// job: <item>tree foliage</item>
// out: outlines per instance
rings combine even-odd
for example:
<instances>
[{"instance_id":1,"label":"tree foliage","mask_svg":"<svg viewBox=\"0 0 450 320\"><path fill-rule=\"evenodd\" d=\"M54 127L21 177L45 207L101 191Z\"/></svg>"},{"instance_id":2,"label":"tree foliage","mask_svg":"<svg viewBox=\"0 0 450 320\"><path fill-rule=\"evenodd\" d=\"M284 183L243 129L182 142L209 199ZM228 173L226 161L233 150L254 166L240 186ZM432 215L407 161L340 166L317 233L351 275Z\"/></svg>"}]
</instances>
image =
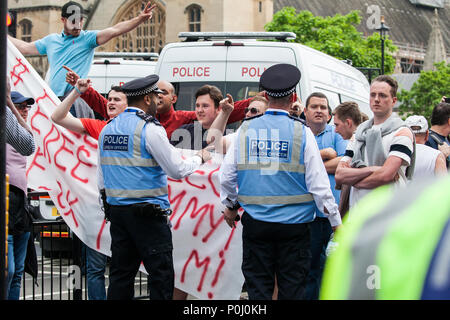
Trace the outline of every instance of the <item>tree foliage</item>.
<instances>
[{"instance_id":1,"label":"tree foliage","mask_svg":"<svg viewBox=\"0 0 450 320\"><path fill-rule=\"evenodd\" d=\"M356 28L361 22L360 12L355 10L346 15L338 14L332 17L327 17L315 16L309 11L302 11L297 13L295 8L291 7L286 7L274 14L273 20L265 26L266 31L293 32L297 35L296 39L291 41L300 43L321 51L341 60L350 59L355 67L381 68L381 41L379 33L375 32L370 36L366 38ZM390 39L385 40L385 73L392 73L395 67L395 59L391 54L397 50Z\"/></svg>"},{"instance_id":2,"label":"tree foliage","mask_svg":"<svg viewBox=\"0 0 450 320\"><path fill-rule=\"evenodd\" d=\"M410 91L402 90L398 95L398 100L402 103L399 108L399 113L404 116L411 115L422 115L429 120L430 120L433 108L441 101L442 96L450 97L450 64L446 64L445 62L435 64L437 69L434 71L422 71L417 81L415 82Z\"/></svg>"}]
</instances>

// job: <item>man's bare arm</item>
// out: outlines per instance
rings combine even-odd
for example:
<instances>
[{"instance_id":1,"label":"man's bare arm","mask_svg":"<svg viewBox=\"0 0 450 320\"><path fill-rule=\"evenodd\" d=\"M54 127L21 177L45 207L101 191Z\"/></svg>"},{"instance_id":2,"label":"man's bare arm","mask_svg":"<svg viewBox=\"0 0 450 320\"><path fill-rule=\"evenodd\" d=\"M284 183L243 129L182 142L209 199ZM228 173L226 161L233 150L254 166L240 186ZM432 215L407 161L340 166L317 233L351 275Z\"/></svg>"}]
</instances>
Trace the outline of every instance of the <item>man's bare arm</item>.
<instances>
[{"instance_id":1,"label":"man's bare arm","mask_svg":"<svg viewBox=\"0 0 450 320\"><path fill-rule=\"evenodd\" d=\"M438 176L447 175L448 173L446 165L446 159L443 153L441 152L437 158L435 164L435 168L434 172L436 176Z\"/></svg>"},{"instance_id":2,"label":"man's bare arm","mask_svg":"<svg viewBox=\"0 0 450 320\"><path fill-rule=\"evenodd\" d=\"M328 174L335 174L337 169L338 165L340 162L342 158L343 157L338 157L333 159L332 159L324 162L325 167Z\"/></svg>"},{"instance_id":3,"label":"man's bare arm","mask_svg":"<svg viewBox=\"0 0 450 320\"><path fill-rule=\"evenodd\" d=\"M330 160L335 159L337 156L337 152L332 148L324 148L326 149L321 149L320 152L321 157L324 162Z\"/></svg>"},{"instance_id":4,"label":"man's bare arm","mask_svg":"<svg viewBox=\"0 0 450 320\"><path fill-rule=\"evenodd\" d=\"M101 46L113 38L119 36L132 30L138 26L142 23L152 18L152 11L156 6L156 4L151 5L149 1L146 6L142 12L136 17L130 20L124 21L117 24L113 26L100 31L97 34L97 44Z\"/></svg>"},{"instance_id":5,"label":"man's bare arm","mask_svg":"<svg viewBox=\"0 0 450 320\"><path fill-rule=\"evenodd\" d=\"M345 184L350 185L354 185L365 178L369 176L379 168L379 167L352 168L350 165L350 160L347 162L342 162L344 161L339 162L335 175L336 185L340 185Z\"/></svg>"},{"instance_id":6,"label":"man's bare arm","mask_svg":"<svg viewBox=\"0 0 450 320\"><path fill-rule=\"evenodd\" d=\"M206 140L207 140L207 144L214 142L214 145L216 152L226 154L226 142L225 144L226 139L223 138L223 131L224 133L229 118L234 108L234 104L233 99L231 95L227 94L227 97L220 102L221 110L209 129Z\"/></svg>"},{"instance_id":7,"label":"man's bare arm","mask_svg":"<svg viewBox=\"0 0 450 320\"><path fill-rule=\"evenodd\" d=\"M8 34L8 38L16 47L23 55L38 55L39 53L35 44L35 42L26 42L15 38L9 35Z\"/></svg>"},{"instance_id":8,"label":"man's bare arm","mask_svg":"<svg viewBox=\"0 0 450 320\"><path fill-rule=\"evenodd\" d=\"M75 90L73 90L59 105L54 111L51 117L53 122L69 130L82 134L87 132L83 125L81 120L73 116L69 112L72 105L75 101L81 95ZM79 79L76 85L81 92L86 91L90 84L89 80Z\"/></svg>"},{"instance_id":9,"label":"man's bare arm","mask_svg":"<svg viewBox=\"0 0 450 320\"><path fill-rule=\"evenodd\" d=\"M384 185L394 182L398 176L398 172L404 160L396 156L390 156L385 162L383 166L379 169L366 178L365 178L356 184L354 186L360 189L373 189L378 187Z\"/></svg>"}]
</instances>

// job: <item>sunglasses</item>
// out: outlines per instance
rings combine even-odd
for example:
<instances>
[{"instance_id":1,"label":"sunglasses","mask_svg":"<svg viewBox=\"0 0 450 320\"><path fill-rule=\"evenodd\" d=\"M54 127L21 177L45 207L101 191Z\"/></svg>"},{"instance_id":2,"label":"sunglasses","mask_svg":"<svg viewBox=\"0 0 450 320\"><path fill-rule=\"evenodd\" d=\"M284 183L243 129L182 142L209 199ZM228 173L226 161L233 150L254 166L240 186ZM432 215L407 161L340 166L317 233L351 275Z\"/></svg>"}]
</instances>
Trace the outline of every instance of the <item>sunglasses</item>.
<instances>
[{"instance_id":1,"label":"sunglasses","mask_svg":"<svg viewBox=\"0 0 450 320\"><path fill-rule=\"evenodd\" d=\"M23 110L27 109L30 110L31 108L31 106L30 105L22 104L15 104L16 108L21 109L19 110Z\"/></svg>"},{"instance_id":2,"label":"sunglasses","mask_svg":"<svg viewBox=\"0 0 450 320\"><path fill-rule=\"evenodd\" d=\"M251 108L247 108L249 107L245 108L245 114L247 114L250 110L251 114L258 114L259 112L259 110L258 109L253 107Z\"/></svg>"}]
</instances>

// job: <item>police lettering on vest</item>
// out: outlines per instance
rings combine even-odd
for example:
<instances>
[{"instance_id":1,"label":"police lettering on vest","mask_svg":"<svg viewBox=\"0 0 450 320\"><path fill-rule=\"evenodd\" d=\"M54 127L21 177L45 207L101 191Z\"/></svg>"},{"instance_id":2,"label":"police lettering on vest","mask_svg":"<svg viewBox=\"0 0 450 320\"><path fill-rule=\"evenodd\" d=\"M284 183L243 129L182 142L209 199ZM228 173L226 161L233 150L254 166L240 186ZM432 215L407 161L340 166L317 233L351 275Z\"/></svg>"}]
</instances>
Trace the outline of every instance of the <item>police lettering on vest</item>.
<instances>
[{"instance_id":1,"label":"police lettering on vest","mask_svg":"<svg viewBox=\"0 0 450 320\"><path fill-rule=\"evenodd\" d=\"M103 149L105 150L124 151L128 151L128 147L129 137L128 135L105 135L103 141Z\"/></svg>"},{"instance_id":2,"label":"police lettering on vest","mask_svg":"<svg viewBox=\"0 0 450 320\"><path fill-rule=\"evenodd\" d=\"M283 141L263 140L251 139L250 142L250 156L254 157L265 158L272 158L287 159L288 157L289 145L289 141Z\"/></svg>"}]
</instances>

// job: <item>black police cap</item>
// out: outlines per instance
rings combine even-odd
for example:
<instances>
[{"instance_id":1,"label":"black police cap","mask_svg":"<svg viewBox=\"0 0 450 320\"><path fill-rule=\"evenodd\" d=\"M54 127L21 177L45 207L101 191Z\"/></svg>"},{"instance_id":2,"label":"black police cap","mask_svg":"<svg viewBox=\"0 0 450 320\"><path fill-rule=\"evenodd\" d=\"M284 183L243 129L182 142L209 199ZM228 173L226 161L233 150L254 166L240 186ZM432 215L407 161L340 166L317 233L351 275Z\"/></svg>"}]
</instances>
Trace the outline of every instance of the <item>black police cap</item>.
<instances>
[{"instance_id":1,"label":"black police cap","mask_svg":"<svg viewBox=\"0 0 450 320\"><path fill-rule=\"evenodd\" d=\"M260 85L262 89L266 91L267 95L272 97L279 98L287 96L295 92L296 86L300 80L301 74L300 70L295 66L288 64L277 64L264 71L260 79Z\"/></svg>"},{"instance_id":2,"label":"black police cap","mask_svg":"<svg viewBox=\"0 0 450 320\"><path fill-rule=\"evenodd\" d=\"M158 88L157 83L159 80L159 76L154 74L143 78L139 78L126 83L122 87L123 92L128 96L132 97L135 96L143 96L148 94L152 92L159 93L164 93Z\"/></svg>"}]
</instances>

